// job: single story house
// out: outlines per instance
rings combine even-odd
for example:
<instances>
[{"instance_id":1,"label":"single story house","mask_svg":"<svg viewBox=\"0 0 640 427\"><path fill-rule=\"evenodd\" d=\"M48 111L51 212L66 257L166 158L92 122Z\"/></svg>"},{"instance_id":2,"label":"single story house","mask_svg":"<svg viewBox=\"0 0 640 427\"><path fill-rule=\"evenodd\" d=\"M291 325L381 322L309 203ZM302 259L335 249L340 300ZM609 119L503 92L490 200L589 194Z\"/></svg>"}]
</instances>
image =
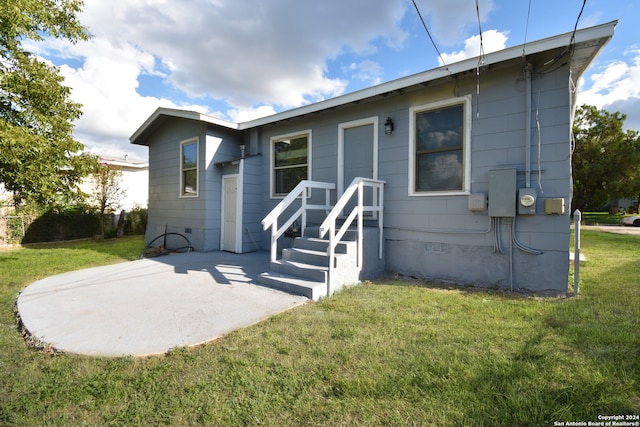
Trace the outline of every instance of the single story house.
<instances>
[{"instance_id":1,"label":"single story house","mask_svg":"<svg viewBox=\"0 0 640 427\"><path fill-rule=\"evenodd\" d=\"M578 78L614 34L615 21L469 59L284 112L242 123L232 123L192 111L158 108L130 138L131 143L149 146L149 209L147 242L166 232L183 234L197 251L272 251L271 270L262 276L262 282L318 299L332 293L341 286L387 272L491 287L566 292L568 283L570 231L572 128Z\"/></svg>"}]
</instances>

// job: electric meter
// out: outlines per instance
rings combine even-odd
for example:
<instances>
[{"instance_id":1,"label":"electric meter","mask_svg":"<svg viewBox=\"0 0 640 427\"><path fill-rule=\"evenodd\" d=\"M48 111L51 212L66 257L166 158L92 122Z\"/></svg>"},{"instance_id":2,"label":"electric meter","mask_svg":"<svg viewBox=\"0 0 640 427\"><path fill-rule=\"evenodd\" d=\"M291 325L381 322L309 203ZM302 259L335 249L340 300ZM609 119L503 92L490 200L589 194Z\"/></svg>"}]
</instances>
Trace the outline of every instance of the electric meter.
<instances>
[{"instance_id":1,"label":"electric meter","mask_svg":"<svg viewBox=\"0 0 640 427\"><path fill-rule=\"evenodd\" d=\"M536 206L537 190L533 188L520 188L518 196L518 214L523 215L531 215L536 213Z\"/></svg>"},{"instance_id":2,"label":"electric meter","mask_svg":"<svg viewBox=\"0 0 640 427\"><path fill-rule=\"evenodd\" d=\"M520 198L520 203L525 207L530 207L535 203L535 199L532 195L528 194L525 195Z\"/></svg>"}]
</instances>

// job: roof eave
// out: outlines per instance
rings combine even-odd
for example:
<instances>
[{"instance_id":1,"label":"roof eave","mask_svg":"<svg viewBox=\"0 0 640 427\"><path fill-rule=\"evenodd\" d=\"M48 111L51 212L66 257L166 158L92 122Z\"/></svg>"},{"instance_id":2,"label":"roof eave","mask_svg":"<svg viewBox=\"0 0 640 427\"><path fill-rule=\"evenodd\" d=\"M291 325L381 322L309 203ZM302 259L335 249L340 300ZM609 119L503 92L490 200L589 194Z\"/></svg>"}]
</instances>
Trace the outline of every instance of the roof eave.
<instances>
[{"instance_id":1,"label":"roof eave","mask_svg":"<svg viewBox=\"0 0 640 427\"><path fill-rule=\"evenodd\" d=\"M479 57L475 57L422 72L330 99L239 124L239 129L247 129L281 121L327 109L335 108L346 104L359 102L372 97L398 91L417 84L423 84L475 69L478 65ZM580 30L559 35L490 53L484 56L482 65L487 66L523 57L566 46L572 43L578 44L591 40L603 40L603 42L593 54L592 59L599 49L611 39L618 21L611 22Z\"/></svg>"},{"instance_id":2,"label":"roof eave","mask_svg":"<svg viewBox=\"0 0 640 427\"><path fill-rule=\"evenodd\" d=\"M326 100L245 122L239 123L230 122L193 111L175 109L160 107L138 128L130 138L131 144L146 145L147 135L153 132L155 126L159 126L158 122L170 117L194 120L208 123L232 130L244 130L266 125L349 104L361 102L366 99L399 91L415 85L428 83L433 81L469 71L477 68L479 59L475 57L398 79ZM584 64L589 64L604 45L612 38L617 21L611 22L559 35L494 52L485 55L482 62L482 66L487 66L568 46L572 43L578 44L594 40L600 41L594 45ZM586 65L577 70L578 75L584 71Z\"/></svg>"},{"instance_id":3,"label":"roof eave","mask_svg":"<svg viewBox=\"0 0 640 427\"><path fill-rule=\"evenodd\" d=\"M230 122L211 116L194 111L177 109L162 107L158 107L136 131L132 135L129 139L131 144L146 145L147 138L147 134L153 131L154 125L166 118L179 118L203 122L212 124L233 130L238 130L240 126L236 123Z\"/></svg>"}]
</instances>

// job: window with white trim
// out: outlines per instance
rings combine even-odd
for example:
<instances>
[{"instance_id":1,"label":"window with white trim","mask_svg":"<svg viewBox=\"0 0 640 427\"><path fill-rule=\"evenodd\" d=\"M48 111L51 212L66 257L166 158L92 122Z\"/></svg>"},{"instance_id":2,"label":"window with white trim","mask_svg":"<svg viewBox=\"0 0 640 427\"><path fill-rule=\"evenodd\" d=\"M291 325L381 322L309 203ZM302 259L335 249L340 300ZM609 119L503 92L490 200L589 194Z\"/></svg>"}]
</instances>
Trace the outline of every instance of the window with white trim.
<instances>
[{"instance_id":1,"label":"window with white trim","mask_svg":"<svg viewBox=\"0 0 640 427\"><path fill-rule=\"evenodd\" d=\"M272 196L282 196L287 194L302 180L310 179L310 163L311 131L306 131L302 133L290 134L272 138L271 143L272 160L271 164L272 170L271 182Z\"/></svg>"},{"instance_id":2,"label":"window with white trim","mask_svg":"<svg viewBox=\"0 0 640 427\"><path fill-rule=\"evenodd\" d=\"M468 146L470 138L470 98L464 97L410 108L410 124L411 128L409 181L410 193L414 195L431 194L464 193L469 191L469 161L470 155Z\"/></svg>"},{"instance_id":3,"label":"window with white trim","mask_svg":"<svg viewBox=\"0 0 640 427\"><path fill-rule=\"evenodd\" d=\"M198 197L198 191L199 165L198 158L198 137L180 142L180 169L181 173L180 180L180 193L181 197Z\"/></svg>"}]
</instances>

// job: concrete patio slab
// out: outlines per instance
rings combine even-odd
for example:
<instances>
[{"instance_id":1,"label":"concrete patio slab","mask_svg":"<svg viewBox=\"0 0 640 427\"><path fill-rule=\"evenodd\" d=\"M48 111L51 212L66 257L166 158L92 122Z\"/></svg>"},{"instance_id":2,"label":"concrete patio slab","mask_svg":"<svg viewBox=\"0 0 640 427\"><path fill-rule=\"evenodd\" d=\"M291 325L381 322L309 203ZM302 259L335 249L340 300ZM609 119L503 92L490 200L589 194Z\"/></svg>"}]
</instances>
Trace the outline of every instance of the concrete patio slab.
<instances>
[{"instance_id":1,"label":"concrete patio slab","mask_svg":"<svg viewBox=\"0 0 640 427\"><path fill-rule=\"evenodd\" d=\"M257 285L254 278L269 268L269 253L257 252L242 255L223 252L200 253L192 252L136 261L66 273L35 282L22 291L17 300L17 307L23 325L33 338L60 351L97 356L144 356L164 353L175 347L197 345L220 337L234 330L256 323L277 313L305 303L308 299Z\"/></svg>"}]
</instances>

